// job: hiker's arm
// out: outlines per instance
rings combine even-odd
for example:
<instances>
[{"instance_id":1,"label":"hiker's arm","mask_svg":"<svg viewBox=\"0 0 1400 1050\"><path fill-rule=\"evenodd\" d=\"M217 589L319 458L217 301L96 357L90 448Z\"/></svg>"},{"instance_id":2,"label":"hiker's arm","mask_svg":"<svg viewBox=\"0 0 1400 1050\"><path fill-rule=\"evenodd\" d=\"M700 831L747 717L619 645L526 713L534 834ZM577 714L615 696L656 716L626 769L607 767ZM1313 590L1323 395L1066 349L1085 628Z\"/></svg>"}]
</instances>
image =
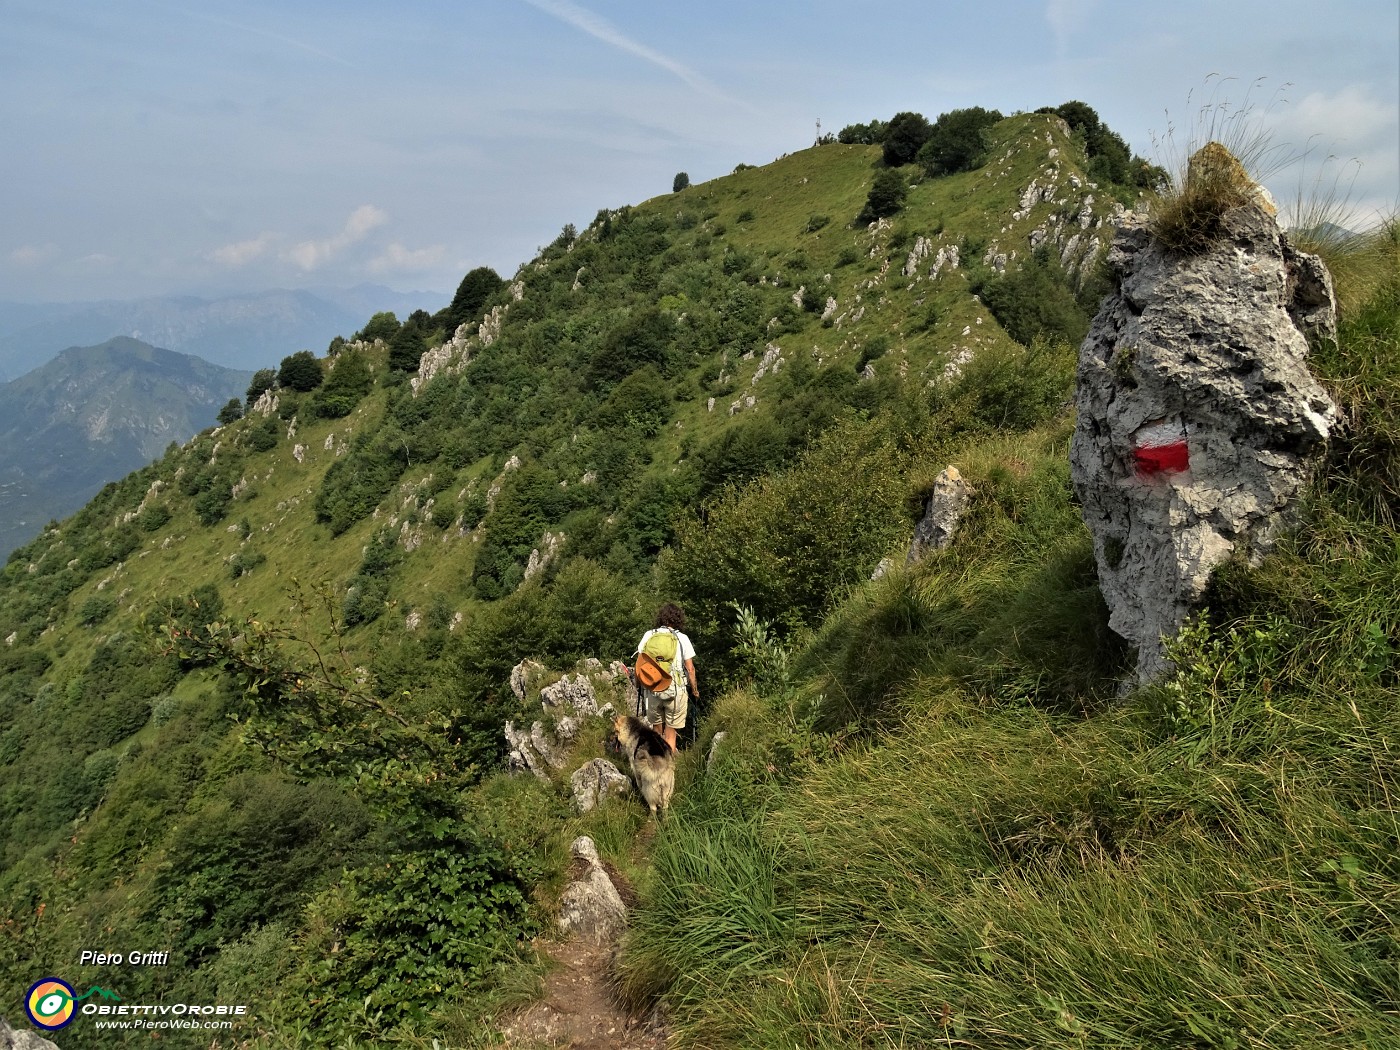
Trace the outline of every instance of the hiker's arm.
<instances>
[{"instance_id":1,"label":"hiker's arm","mask_svg":"<svg viewBox=\"0 0 1400 1050\"><path fill-rule=\"evenodd\" d=\"M686 672L686 678L690 691L696 699L699 699L700 694L698 686L698 682L695 676L694 664L692 659L687 658L684 664Z\"/></svg>"}]
</instances>

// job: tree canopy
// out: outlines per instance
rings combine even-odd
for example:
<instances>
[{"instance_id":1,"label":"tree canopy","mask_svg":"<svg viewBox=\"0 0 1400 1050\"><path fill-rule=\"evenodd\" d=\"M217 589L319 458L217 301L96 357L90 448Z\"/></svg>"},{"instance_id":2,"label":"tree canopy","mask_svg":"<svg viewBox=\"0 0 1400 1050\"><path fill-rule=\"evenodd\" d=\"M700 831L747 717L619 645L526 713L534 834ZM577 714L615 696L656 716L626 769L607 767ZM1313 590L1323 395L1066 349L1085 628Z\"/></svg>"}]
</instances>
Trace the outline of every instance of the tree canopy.
<instances>
[{"instance_id":1,"label":"tree canopy","mask_svg":"<svg viewBox=\"0 0 1400 1050\"><path fill-rule=\"evenodd\" d=\"M946 175L977 168L984 162L987 149L986 131L1004 118L998 110L987 110L980 106L946 112L937 118L918 154L918 160L931 176Z\"/></svg>"}]
</instances>

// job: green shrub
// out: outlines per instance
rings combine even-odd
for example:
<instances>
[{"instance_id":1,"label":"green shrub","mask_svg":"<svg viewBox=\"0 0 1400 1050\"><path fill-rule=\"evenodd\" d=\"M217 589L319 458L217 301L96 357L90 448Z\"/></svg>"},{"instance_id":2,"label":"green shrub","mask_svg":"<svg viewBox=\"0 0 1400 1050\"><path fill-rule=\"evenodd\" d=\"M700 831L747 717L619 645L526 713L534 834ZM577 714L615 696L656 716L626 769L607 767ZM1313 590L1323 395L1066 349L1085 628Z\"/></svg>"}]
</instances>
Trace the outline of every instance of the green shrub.
<instances>
[{"instance_id":1,"label":"green shrub","mask_svg":"<svg viewBox=\"0 0 1400 1050\"><path fill-rule=\"evenodd\" d=\"M930 176L939 176L972 170L984 164L988 145L988 130L1004 118L999 111L973 107L946 112L937 118L918 154L917 160Z\"/></svg>"},{"instance_id":2,"label":"green shrub","mask_svg":"<svg viewBox=\"0 0 1400 1050\"><path fill-rule=\"evenodd\" d=\"M1055 258L1043 247L1015 269L999 277L990 276L979 281L974 288L1001 326L1017 341L1028 346L1037 339L1066 342L1078 346L1087 332L1092 315L1080 302L1067 276Z\"/></svg>"},{"instance_id":3,"label":"green shrub","mask_svg":"<svg viewBox=\"0 0 1400 1050\"><path fill-rule=\"evenodd\" d=\"M909 190L904 176L896 169L887 168L877 172L864 207L856 219L857 223L866 224L894 215L902 209Z\"/></svg>"},{"instance_id":4,"label":"green shrub","mask_svg":"<svg viewBox=\"0 0 1400 1050\"><path fill-rule=\"evenodd\" d=\"M527 889L500 847L485 841L463 840L391 856L385 861L346 872L338 886L314 898L308 910L313 937L303 947L297 985L307 989L297 1011L317 1027L318 1039L337 1042L402 1023L421 1026L437 1008L461 999L465 991L484 987L502 962L515 956L531 931Z\"/></svg>"},{"instance_id":5,"label":"green shrub","mask_svg":"<svg viewBox=\"0 0 1400 1050\"><path fill-rule=\"evenodd\" d=\"M301 350L282 359L278 374L278 384L286 389L301 392L307 392L321 385L324 378L323 366L310 350Z\"/></svg>"}]
</instances>

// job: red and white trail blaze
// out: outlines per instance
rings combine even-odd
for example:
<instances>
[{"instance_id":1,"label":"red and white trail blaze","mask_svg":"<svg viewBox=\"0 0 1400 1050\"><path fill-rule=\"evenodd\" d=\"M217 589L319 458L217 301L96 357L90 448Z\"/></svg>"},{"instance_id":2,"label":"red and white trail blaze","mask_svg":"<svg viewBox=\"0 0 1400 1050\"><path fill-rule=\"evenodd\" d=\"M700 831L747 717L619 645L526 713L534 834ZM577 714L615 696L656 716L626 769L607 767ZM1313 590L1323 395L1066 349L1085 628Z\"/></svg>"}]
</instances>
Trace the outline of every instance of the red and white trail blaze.
<instances>
[{"instance_id":1,"label":"red and white trail blaze","mask_svg":"<svg viewBox=\"0 0 1400 1050\"><path fill-rule=\"evenodd\" d=\"M1151 480L1184 472L1189 469L1189 454L1185 429L1179 421L1166 421L1141 428L1134 436L1134 459L1136 475L1140 480Z\"/></svg>"}]
</instances>

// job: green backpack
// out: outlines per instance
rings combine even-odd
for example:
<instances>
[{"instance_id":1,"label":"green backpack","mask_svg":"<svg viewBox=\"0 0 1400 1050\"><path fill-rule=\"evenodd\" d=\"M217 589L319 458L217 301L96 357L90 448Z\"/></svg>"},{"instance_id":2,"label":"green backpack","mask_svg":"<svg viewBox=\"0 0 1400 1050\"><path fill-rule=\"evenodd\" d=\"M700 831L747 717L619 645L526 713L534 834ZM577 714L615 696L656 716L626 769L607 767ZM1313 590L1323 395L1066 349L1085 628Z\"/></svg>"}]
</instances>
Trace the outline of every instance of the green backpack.
<instances>
[{"instance_id":1,"label":"green backpack","mask_svg":"<svg viewBox=\"0 0 1400 1050\"><path fill-rule=\"evenodd\" d=\"M661 629L654 632L646 641L636 659L636 674L638 682L650 692L662 697L675 696L677 681L681 676L676 665L679 645L677 635L669 629Z\"/></svg>"}]
</instances>

